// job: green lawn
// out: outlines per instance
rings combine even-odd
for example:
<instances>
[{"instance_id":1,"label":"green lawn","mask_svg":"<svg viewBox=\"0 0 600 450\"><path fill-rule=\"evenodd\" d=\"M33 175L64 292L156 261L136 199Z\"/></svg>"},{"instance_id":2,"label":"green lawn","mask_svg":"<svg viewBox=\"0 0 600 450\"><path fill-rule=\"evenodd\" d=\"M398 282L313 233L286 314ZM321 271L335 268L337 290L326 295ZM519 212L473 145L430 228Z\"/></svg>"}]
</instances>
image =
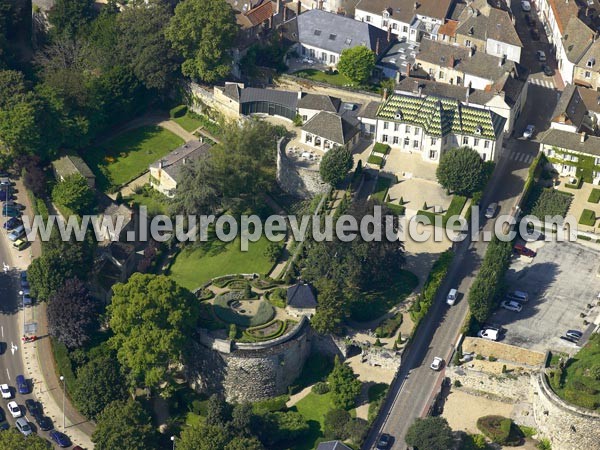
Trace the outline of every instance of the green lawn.
<instances>
[{"instance_id":1,"label":"green lawn","mask_svg":"<svg viewBox=\"0 0 600 450\"><path fill-rule=\"evenodd\" d=\"M266 238L262 237L259 241L249 244L249 249L246 253L241 251L239 238L229 243L221 242L215 239L201 244L199 246L186 248L179 253L170 270L170 277L183 286L189 289L194 289L213 278L224 275L242 273L257 273L264 274L268 272L273 265L264 254L269 242Z\"/></svg>"},{"instance_id":2,"label":"green lawn","mask_svg":"<svg viewBox=\"0 0 600 450\"><path fill-rule=\"evenodd\" d=\"M204 123L198 119L196 115L188 111L184 116L170 119L177 123L188 132L191 132L195 130L200 127Z\"/></svg>"},{"instance_id":3,"label":"green lawn","mask_svg":"<svg viewBox=\"0 0 600 450\"><path fill-rule=\"evenodd\" d=\"M594 226L596 221L596 215L594 211L586 209L584 209L581 215L579 220L579 224L589 226Z\"/></svg>"},{"instance_id":4,"label":"green lawn","mask_svg":"<svg viewBox=\"0 0 600 450\"><path fill-rule=\"evenodd\" d=\"M305 78L315 81L326 83L333 85L340 86L354 86L353 82L343 75L339 73L335 74L329 74L325 72L314 69L303 69L292 74L298 77Z\"/></svg>"},{"instance_id":5,"label":"green lawn","mask_svg":"<svg viewBox=\"0 0 600 450\"><path fill-rule=\"evenodd\" d=\"M98 188L105 191L112 191L116 188L134 179L147 170L149 165L184 143L183 139L169 131L157 126L145 126L124 133L117 136L113 139L98 146L87 150L83 155L85 160L97 177L96 183Z\"/></svg>"},{"instance_id":6,"label":"green lawn","mask_svg":"<svg viewBox=\"0 0 600 450\"><path fill-rule=\"evenodd\" d=\"M163 214L168 215L168 205L169 199L164 195L148 186L140 193L132 195L123 199L125 203L132 203L139 206L145 206L150 217Z\"/></svg>"},{"instance_id":7,"label":"green lawn","mask_svg":"<svg viewBox=\"0 0 600 450\"><path fill-rule=\"evenodd\" d=\"M387 177L380 176L377 181L376 186L372 194L371 198L376 200L380 202L380 203L384 203L389 189L393 183L391 179Z\"/></svg>"},{"instance_id":8,"label":"green lawn","mask_svg":"<svg viewBox=\"0 0 600 450\"><path fill-rule=\"evenodd\" d=\"M593 203L599 203L600 201L600 189L594 188L593 188L588 199L588 202Z\"/></svg>"}]
</instances>

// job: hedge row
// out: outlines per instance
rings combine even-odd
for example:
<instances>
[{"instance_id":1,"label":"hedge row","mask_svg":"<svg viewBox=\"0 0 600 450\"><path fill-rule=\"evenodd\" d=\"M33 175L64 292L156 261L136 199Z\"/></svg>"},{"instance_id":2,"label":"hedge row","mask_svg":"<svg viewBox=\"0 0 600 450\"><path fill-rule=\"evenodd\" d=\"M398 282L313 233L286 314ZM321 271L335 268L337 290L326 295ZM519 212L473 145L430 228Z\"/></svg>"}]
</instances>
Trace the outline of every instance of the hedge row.
<instances>
[{"instance_id":1,"label":"hedge row","mask_svg":"<svg viewBox=\"0 0 600 450\"><path fill-rule=\"evenodd\" d=\"M368 163L376 165L380 167L383 165L384 159L381 157L374 154L370 155L367 161Z\"/></svg>"},{"instance_id":2,"label":"hedge row","mask_svg":"<svg viewBox=\"0 0 600 450\"><path fill-rule=\"evenodd\" d=\"M230 307L229 303L235 300L242 302L247 301L241 297L242 292L229 292L216 297L213 305L216 316L223 321L245 327L250 327L264 324L272 319L275 314L275 311L272 305L266 301L261 301L255 315L249 316L239 314Z\"/></svg>"},{"instance_id":3,"label":"hedge row","mask_svg":"<svg viewBox=\"0 0 600 450\"><path fill-rule=\"evenodd\" d=\"M522 433L514 424L511 419L500 416L491 415L482 417L477 420L477 427L483 434L495 443L506 446L515 446L520 444L522 440Z\"/></svg>"},{"instance_id":4,"label":"hedge row","mask_svg":"<svg viewBox=\"0 0 600 450\"><path fill-rule=\"evenodd\" d=\"M410 308L410 312L413 322L417 325L427 313L433 302L446 276L454 256L453 250L447 250L441 254L437 261L433 265L431 270L425 283L422 291Z\"/></svg>"},{"instance_id":5,"label":"hedge row","mask_svg":"<svg viewBox=\"0 0 600 450\"><path fill-rule=\"evenodd\" d=\"M376 328L375 333L376 337L381 338L388 338L393 336L401 325L403 321L403 317L402 313L397 313L390 317L385 320Z\"/></svg>"}]
</instances>

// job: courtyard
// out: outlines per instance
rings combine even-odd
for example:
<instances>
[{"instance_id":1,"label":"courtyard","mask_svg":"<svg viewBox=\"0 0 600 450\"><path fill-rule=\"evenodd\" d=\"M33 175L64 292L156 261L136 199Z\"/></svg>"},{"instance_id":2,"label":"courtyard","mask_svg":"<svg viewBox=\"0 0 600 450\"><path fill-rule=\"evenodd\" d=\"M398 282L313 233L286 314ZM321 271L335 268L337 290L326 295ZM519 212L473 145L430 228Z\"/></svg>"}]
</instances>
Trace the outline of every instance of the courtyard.
<instances>
[{"instance_id":1,"label":"courtyard","mask_svg":"<svg viewBox=\"0 0 600 450\"><path fill-rule=\"evenodd\" d=\"M568 214L572 216L578 224L579 231L600 234L600 224L598 220L600 217L600 190L598 186L590 183L583 183L580 189L572 189L565 187L565 183L568 183L568 178L561 177L557 189L563 192L573 195L573 200L569 209ZM589 214L590 218L588 221L582 220L582 215ZM584 211L589 211L589 213L584 213Z\"/></svg>"}]
</instances>

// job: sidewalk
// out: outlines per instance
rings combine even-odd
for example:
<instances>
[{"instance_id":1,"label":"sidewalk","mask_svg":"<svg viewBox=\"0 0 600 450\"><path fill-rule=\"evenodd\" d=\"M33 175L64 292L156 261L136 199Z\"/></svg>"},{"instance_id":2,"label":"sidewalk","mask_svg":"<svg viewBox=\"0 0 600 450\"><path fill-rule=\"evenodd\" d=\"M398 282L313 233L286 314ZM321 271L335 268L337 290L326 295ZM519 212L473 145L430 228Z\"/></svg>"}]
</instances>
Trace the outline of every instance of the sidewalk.
<instances>
[{"instance_id":1,"label":"sidewalk","mask_svg":"<svg viewBox=\"0 0 600 450\"><path fill-rule=\"evenodd\" d=\"M46 303L36 303L34 307L27 308L23 313L26 317L21 316L20 327L25 322L38 324L36 333L41 339L33 343L21 345L22 349L23 364L32 379L33 393L38 401L42 403L45 415L51 418L57 430L62 431L63 417L62 401L63 395L61 383L56 373L50 339L47 332L46 311ZM65 432L71 439L74 445L79 445L89 450L94 448L90 438L95 426L81 415L66 397L65 402ZM17 258L13 255L13 266L25 270L34 257L38 257L41 253L41 241L35 240L27 250L18 253ZM18 201L26 207L25 211L29 214L33 213L31 202L22 181L18 179L16 186L18 193Z\"/></svg>"}]
</instances>

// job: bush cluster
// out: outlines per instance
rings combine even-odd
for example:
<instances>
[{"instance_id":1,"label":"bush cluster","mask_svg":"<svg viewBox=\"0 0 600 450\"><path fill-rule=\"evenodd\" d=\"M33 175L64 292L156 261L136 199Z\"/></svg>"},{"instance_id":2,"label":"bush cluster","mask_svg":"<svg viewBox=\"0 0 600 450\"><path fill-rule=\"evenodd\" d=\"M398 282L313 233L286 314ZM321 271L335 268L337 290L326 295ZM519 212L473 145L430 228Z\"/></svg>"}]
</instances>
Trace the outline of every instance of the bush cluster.
<instances>
[{"instance_id":1,"label":"bush cluster","mask_svg":"<svg viewBox=\"0 0 600 450\"><path fill-rule=\"evenodd\" d=\"M410 312L412 320L417 324L426 315L434 300L440 287L442 284L446 276L454 256L454 254L450 249L441 254L437 261L433 265L422 291L411 307Z\"/></svg>"}]
</instances>

